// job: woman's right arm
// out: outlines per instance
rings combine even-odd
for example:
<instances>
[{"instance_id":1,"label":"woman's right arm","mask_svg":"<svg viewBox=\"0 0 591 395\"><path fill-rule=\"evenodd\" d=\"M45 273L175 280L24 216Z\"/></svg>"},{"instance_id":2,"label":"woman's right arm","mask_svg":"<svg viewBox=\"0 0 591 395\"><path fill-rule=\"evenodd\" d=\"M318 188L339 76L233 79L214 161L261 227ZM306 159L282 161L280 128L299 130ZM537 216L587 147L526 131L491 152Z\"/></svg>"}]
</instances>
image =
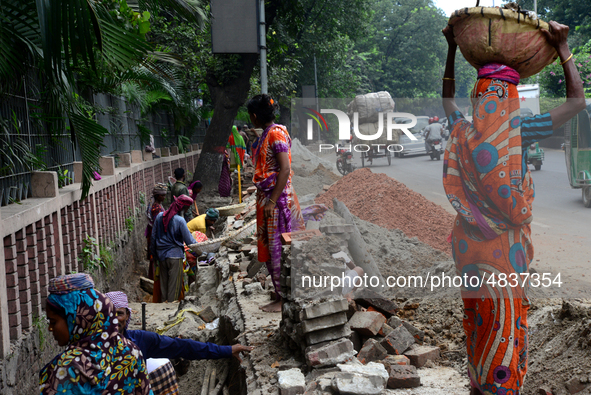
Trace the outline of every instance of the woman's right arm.
<instances>
[{"instance_id":1,"label":"woman's right arm","mask_svg":"<svg viewBox=\"0 0 591 395\"><path fill-rule=\"evenodd\" d=\"M563 125L586 107L583 83L580 77L567 42L569 27L553 21L549 22L551 30L541 29L548 41L558 52L561 62L565 62L563 66L565 76L567 100L566 103L550 111L551 116L554 129L556 129Z\"/></svg>"},{"instance_id":2,"label":"woman's right arm","mask_svg":"<svg viewBox=\"0 0 591 395\"><path fill-rule=\"evenodd\" d=\"M447 117L459 110L455 101L455 57L457 49L457 44L456 44L453 32L453 27L449 25L442 30L442 31L448 43L448 52L445 70L443 80L442 92L443 106Z\"/></svg>"}]
</instances>

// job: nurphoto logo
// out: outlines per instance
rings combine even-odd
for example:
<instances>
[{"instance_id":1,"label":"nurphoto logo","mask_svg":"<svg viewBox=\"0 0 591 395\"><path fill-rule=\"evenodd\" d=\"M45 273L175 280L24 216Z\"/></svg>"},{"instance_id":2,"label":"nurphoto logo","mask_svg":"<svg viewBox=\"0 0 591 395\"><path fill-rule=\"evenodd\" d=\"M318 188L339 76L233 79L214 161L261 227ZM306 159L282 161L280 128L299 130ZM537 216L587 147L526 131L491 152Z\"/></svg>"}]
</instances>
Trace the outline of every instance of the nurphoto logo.
<instances>
[{"instance_id":1,"label":"nurphoto logo","mask_svg":"<svg viewBox=\"0 0 591 395\"><path fill-rule=\"evenodd\" d=\"M367 142L379 140L383 141L383 133L385 132L387 141L397 140L397 138L393 138L393 130L401 130L410 140L418 140L409 129L417 125L417 120L416 116L410 113L396 112L389 112L385 113L386 125L384 129L384 113L379 111L376 131L370 134L362 133L359 128L359 112L353 112L353 121L351 122L349 115L343 111L335 109L320 109L320 113L311 108L305 107L305 114L311 118L307 120L307 140L313 140L313 121L315 121L320 130L329 129L326 121L322 114L334 114L337 118L339 127L338 140L351 141L354 137L358 140ZM399 144L381 144L357 144L350 146L350 151L365 152L369 151L374 145L379 149L383 146L391 152L401 152L403 147ZM333 149L336 147L332 144L320 144L320 150L325 149ZM404 123L397 122L404 119Z\"/></svg>"}]
</instances>

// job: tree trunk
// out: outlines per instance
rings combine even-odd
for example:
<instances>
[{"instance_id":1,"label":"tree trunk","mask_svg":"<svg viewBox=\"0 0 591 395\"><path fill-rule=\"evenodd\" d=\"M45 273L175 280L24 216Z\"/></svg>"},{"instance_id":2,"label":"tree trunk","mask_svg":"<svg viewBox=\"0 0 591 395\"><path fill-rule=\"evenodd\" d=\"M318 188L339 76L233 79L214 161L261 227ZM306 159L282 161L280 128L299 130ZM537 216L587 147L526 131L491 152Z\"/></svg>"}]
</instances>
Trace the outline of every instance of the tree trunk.
<instances>
[{"instance_id":1,"label":"tree trunk","mask_svg":"<svg viewBox=\"0 0 591 395\"><path fill-rule=\"evenodd\" d=\"M254 67L258 59L258 54L241 54L241 72L234 79L221 85L212 71L207 71L206 80L211 96L214 107L212 119L206 133L203 149L194 173L193 181L200 180L207 189L217 187L221 172L221 166L225 148L231 132L232 125L239 108L245 103L250 87L250 78Z\"/></svg>"}]
</instances>

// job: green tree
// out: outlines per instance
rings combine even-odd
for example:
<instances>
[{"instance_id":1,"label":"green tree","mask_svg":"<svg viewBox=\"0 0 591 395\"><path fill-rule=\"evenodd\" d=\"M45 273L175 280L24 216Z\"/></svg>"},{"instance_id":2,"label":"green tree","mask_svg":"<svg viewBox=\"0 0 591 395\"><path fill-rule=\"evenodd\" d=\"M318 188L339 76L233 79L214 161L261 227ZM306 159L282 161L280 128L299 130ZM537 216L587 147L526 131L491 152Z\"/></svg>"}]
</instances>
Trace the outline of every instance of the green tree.
<instances>
[{"instance_id":1,"label":"green tree","mask_svg":"<svg viewBox=\"0 0 591 395\"><path fill-rule=\"evenodd\" d=\"M372 29L367 38L358 44L357 49L366 55L368 62L365 70L369 80L369 85L376 91L386 90L394 97L434 97L439 94L443 63L445 58L446 45L440 30L447 25L447 19L441 10L436 8L431 0L375 0L372 6L374 13L371 24Z\"/></svg>"},{"instance_id":2,"label":"green tree","mask_svg":"<svg viewBox=\"0 0 591 395\"><path fill-rule=\"evenodd\" d=\"M579 48L586 44L591 38L591 7L588 0L537 0L537 7L540 18L546 21L552 20L570 26L570 33L569 44L574 48ZM534 0L522 0L518 2L521 7L527 10L534 10Z\"/></svg>"}]
</instances>

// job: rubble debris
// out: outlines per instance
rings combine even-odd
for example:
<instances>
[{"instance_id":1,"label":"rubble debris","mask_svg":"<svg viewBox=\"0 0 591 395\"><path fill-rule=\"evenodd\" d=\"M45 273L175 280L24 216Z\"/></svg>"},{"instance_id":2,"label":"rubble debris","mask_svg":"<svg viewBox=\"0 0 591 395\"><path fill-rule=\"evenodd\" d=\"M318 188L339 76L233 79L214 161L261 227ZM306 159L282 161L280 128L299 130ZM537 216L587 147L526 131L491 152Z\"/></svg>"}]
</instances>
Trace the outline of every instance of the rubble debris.
<instances>
[{"instance_id":1,"label":"rubble debris","mask_svg":"<svg viewBox=\"0 0 591 395\"><path fill-rule=\"evenodd\" d=\"M305 381L305 377L299 368L294 368L289 370L279 371L277 374L278 383L281 395L292 395L303 394L305 390L306 385Z\"/></svg>"},{"instance_id":2,"label":"rubble debris","mask_svg":"<svg viewBox=\"0 0 591 395\"><path fill-rule=\"evenodd\" d=\"M378 395L383 391L385 387L381 382L380 378L375 376L366 376L355 373L337 373L332 380L332 386L335 391L342 395Z\"/></svg>"},{"instance_id":3,"label":"rubble debris","mask_svg":"<svg viewBox=\"0 0 591 395\"><path fill-rule=\"evenodd\" d=\"M207 323L210 323L214 321L217 317L211 306L207 306L207 307L199 312L199 317L204 321Z\"/></svg>"},{"instance_id":4,"label":"rubble debris","mask_svg":"<svg viewBox=\"0 0 591 395\"><path fill-rule=\"evenodd\" d=\"M361 363L365 364L369 362L382 360L389 354L384 347L380 345L378 341L370 337L364 344L357 356L357 358Z\"/></svg>"},{"instance_id":5,"label":"rubble debris","mask_svg":"<svg viewBox=\"0 0 591 395\"><path fill-rule=\"evenodd\" d=\"M255 282L250 284L244 285L244 290L247 295L250 295L256 293L260 293L264 292L264 291L260 282Z\"/></svg>"},{"instance_id":6,"label":"rubble debris","mask_svg":"<svg viewBox=\"0 0 591 395\"><path fill-rule=\"evenodd\" d=\"M433 361L440 358L440 350L438 347L428 346L415 346L404 352L404 354L410 361L411 365L420 368L424 366L429 361Z\"/></svg>"},{"instance_id":7,"label":"rubble debris","mask_svg":"<svg viewBox=\"0 0 591 395\"><path fill-rule=\"evenodd\" d=\"M397 304L374 291L364 289L355 293L354 299L357 304L366 308L371 307L383 314L386 318L390 318L391 316L395 315L399 308Z\"/></svg>"},{"instance_id":8,"label":"rubble debris","mask_svg":"<svg viewBox=\"0 0 591 395\"><path fill-rule=\"evenodd\" d=\"M403 388L414 388L420 386L420 378L418 374L415 366L390 365L388 368L389 376L387 384L388 388L394 389Z\"/></svg>"},{"instance_id":9,"label":"rubble debris","mask_svg":"<svg viewBox=\"0 0 591 395\"><path fill-rule=\"evenodd\" d=\"M341 372L357 374L368 377L376 377L380 379L381 383L385 386L388 380L389 375L382 363L370 362L365 365L354 359L351 363L342 364L338 364L337 366Z\"/></svg>"},{"instance_id":10,"label":"rubble debris","mask_svg":"<svg viewBox=\"0 0 591 395\"><path fill-rule=\"evenodd\" d=\"M446 239L452 226L454 217L444 209L428 200L423 196L384 174L376 174L366 167L355 171L342 178L325 193L316 199L316 203L324 204L331 208L333 207L332 199L336 198L343 202L353 214L364 220L368 221L388 229L401 229L409 238L416 237L423 242L450 255L451 251L450 246Z\"/></svg>"},{"instance_id":11,"label":"rubble debris","mask_svg":"<svg viewBox=\"0 0 591 395\"><path fill-rule=\"evenodd\" d=\"M314 229L312 230L305 230L293 232L283 233L281 236L282 243L286 245L291 245L293 240L300 241L307 241L314 237L323 236L319 230Z\"/></svg>"},{"instance_id":12,"label":"rubble debris","mask_svg":"<svg viewBox=\"0 0 591 395\"><path fill-rule=\"evenodd\" d=\"M349 361L355 356L356 352L353 348L353 344L347 339L341 339L327 343L323 343L316 345L309 346L305 351L305 357L308 365L312 367L319 367L332 366Z\"/></svg>"},{"instance_id":13,"label":"rubble debris","mask_svg":"<svg viewBox=\"0 0 591 395\"><path fill-rule=\"evenodd\" d=\"M399 365L406 366L410 365L410 361L408 357L404 355L388 355L381 361L378 362L383 363L386 368L390 365Z\"/></svg>"},{"instance_id":14,"label":"rubble debris","mask_svg":"<svg viewBox=\"0 0 591 395\"><path fill-rule=\"evenodd\" d=\"M337 327L345 324L347 321L346 311L324 316L311 319L304 320L301 325L302 325L302 332L305 334L316 331L329 328Z\"/></svg>"},{"instance_id":15,"label":"rubble debris","mask_svg":"<svg viewBox=\"0 0 591 395\"><path fill-rule=\"evenodd\" d=\"M400 355L404 353L409 347L415 343L415 339L408 331L404 326L400 326L395 328L384 338L380 342L383 347L387 350L389 354L393 354Z\"/></svg>"},{"instance_id":16,"label":"rubble debris","mask_svg":"<svg viewBox=\"0 0 591 395\"><path fill-rule=\"evenodd\" d=\"M357 311L349 321L350 328L363 336L368 336L368 337L377 335L380 330L382 326L386 321L386 319L382 314L378 312L366 311L365 312Z\"/></svg>"},{"instance_id":17,"label":"rubble debris","mask_svg":"<svg viewBox=\"0 0 591 395\"><path fill-rule=\"evenodd\" d=\"M348 241L349 250L356 265L361 267L368 276L378 279L379 283L376 287L370 285L370 289L377 291L381 290L380 285L384 285L384 280L377 265L374 260L372 255L368 250L367 246L360 233L356 225L353 225L354 228ZM335 212L342 216L347 223L354 223L353 217L346 205L335 198L332 203L333 203Z\"/></svg>"},{"instance_id":18,"label":"rubble debris","mask_svg":"<svg viewBox=\"0 0 591 395\"><path fill-rule=\"evenodd\" d=\"M575 376L568 380L565 384L565 385L570 394L574 394L579 393L589 387L588 379L589 378L585 377L582 379L576 376Z\"/></svg>"},{"instance_id":19,"label":"rubble debris","mask_svg":"<svg viewBox=\"0 0 591 395\"><path fill-rule=\"evenodd\" d=\"M340 299L334 300L316 304L311 304L303 308L303 319L307 320L341 312L348 310L348 303L346 299L342 298Z\"/></svg>"},{"instance_id":20,"label":"rubble debris","mask_svg":"<svg viewBox=\"0 0 591 395\"><path fill-rule=\"evenodd\" d=\"M348 338L351 333L350 327L347 324L333 327L305 334L305 342L310 345L321 343L342 338Z\"/></svg>"}]
</instances>

